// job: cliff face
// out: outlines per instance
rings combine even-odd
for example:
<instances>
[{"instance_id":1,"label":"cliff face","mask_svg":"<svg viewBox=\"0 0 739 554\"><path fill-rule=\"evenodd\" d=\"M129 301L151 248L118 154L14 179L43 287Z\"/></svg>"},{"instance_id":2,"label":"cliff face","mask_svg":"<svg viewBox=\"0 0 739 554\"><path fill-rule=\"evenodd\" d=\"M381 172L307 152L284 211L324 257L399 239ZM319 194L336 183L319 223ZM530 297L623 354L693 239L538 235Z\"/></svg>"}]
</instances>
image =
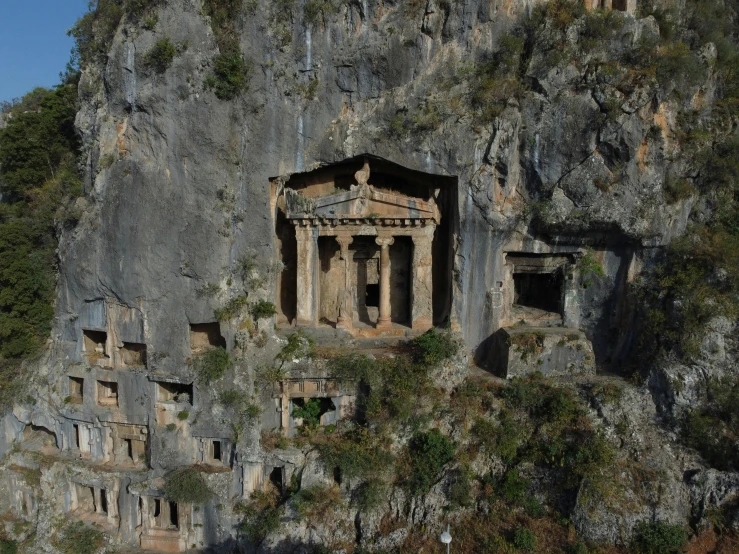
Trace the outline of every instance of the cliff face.
<instances>
[{"instance_id":1,"label":"cliff face","mask_svg":"<svg viewBox=\"0 0 739 554\"><path fill-rule=\"evenodd\" d=\"M272 7L241 16L239 39L243 52L253 61L248 91L236 101L222 101L201 87L216 51L214 36L198 2L163 6L154 32L120 26L105 67L87 69L81 83L84 104L77 121L89 147L90 187L95 209L62 247L63 275L61 314L76 316L81 302L111 296L145 311L152 351L164 351L175 365L187 358L185 333L177 340L172 329L210 316L213 306L193 293L202 282L224 283L241 254L253 250L263 263L277 258L269 180L369 153L422 172L457 177L452 321L458 327L472 349L497 329L500 316L486 298L501 278L500 255L507 241L556 237L578 244L610 245L621 261L608 261L614 276L619 265L629 264L633 248L663 244L684 227L689 206L683 201L669 207L662 199L670 145L669 121L678 108L646 78L624 94L604 79L597 54L591 66L587 54L562 67L548 68L535 47L524 80L532 89L506 103L496 120L484 123L462 98L471 84L458 77L467 64L495 51L498 40L530 6L524 4L465 6L348 5L324 22L305 27L296 8L289 43L279 49ZM188 46L162 75L147 69L142 59L162 35ZM624 48L658 32L654 20L625 19L613 41ZM530 231L520 215L535 201L552 205L543 234ZM606 114L606 103L615 97L621 106ZM468 298L479 298L484 312L471 308ZM389 128L392 121L402 124L399 133ZM274 283L264 283L268 297Z\"/></svg>"},{"instance_id":2,"label":"cliff face","mask_svg":"<svg viewBox=\"0 0 739 554\"><path fill-rule=\"evenodd\" d=\"M533 1L489 1L400 3L366 0L339 5L247 4L230 23L248 66L248 86L235 99L223 100L204 84L213 73L220 37L200 0L174 0L150 8L147 26L122 18L104 63L91 63L82 71L77 125L84 139L86 197L78 202L83 214L77 226L60 237L58 302L51 344L35 378L39 403L19 406L5 420L4 451L37 431L54 436L40 441L41 462L14 451L7 463L41 472L39 493L18 475L5 484L10 505L37 528L37 549L50 552L55 516L72 511L97 521L116 541L166 551L215 545L227 552L236 547L237 524L244 516L233 505L271 480L284 493L292 475L302 490L335 483L306 443L268 451L259 428L293 434L295 402L286 382L333 384L330 363L305 361L300 351L285 353L285 338L294 321L284 299L292 259L283 236L281 193L291 183L323 184L321 173L346 164L351 175L365 163L402 179L439 183L443 244L434 247L434 324L450 326L463 343L461 354L433 371L433 381L448 393L463 382L472 363L493 368L502 358L493 336L515 323L540 328L515 308L524 292L515 279L562 270L554 323L585 335L561 334L554 343L575 353L561 355L568 373L599 373L619 367L633 350L638 308L631 286L658 251L685 230L696 195L675 195L669 184L692 171L679 142L685 112L699 122L715 101L715 49L685 56L696 70L648 70L661 36L656 19L625 12L542 12ZM627 544L637 521L655 519L684 524L701 520L709 507L730 503L739 488L735 473L710 473L709 480L682 476L687 469L704 476L700 461L675 445L672 431L655 423L656 405L647 389L628 385L614 404L590 393L593 383L574 383L588 415L626 461L638 459L649 482L631 481L602 504L586 478L558 501L543 494L553 476L535 466L523 466L538 499L570 515L584 539L613 544ZM395 488L370 512L344 506L324 522L291 505L281 527L259 546L263 551L293 551L301 545L393 549L424 526L441 524L451 473L420 498ZM189 499L169 507L162 476L195 462L212 470L204 477L218 500ZM223 345L233 362L224 379L201 379L198 353ZM222 394L235 389L262 407L261 425L253 416L242 423ZM462 445L473 423L442 412L426 415ZM673 410L671 371L670 365L653 383L659 408ZM493 456L465 462L474 475L501 475L507 462ZM535 331L528 370L549 369L543 330ZM164 37L177 47L171 62L160 72L150 63L152 50ZM310 331L318 343L365 348L347 335L320 329ZM256 380L277 355L282 373L266 389ZM339 497L353 498L365 481L339 478ZM278 315L248 315L258 301L277 304ZM712 331L722 346L734 325L728 322ZM397 450L411 438L406 427L395 438ZM56 458L55 448L70 458L82 456L87 465ZM353 400L355 390L320 396ZM730 364L734 353L726 344L720 362ZM503 399L487 408L497 418ZM703 357L711 373L716 352ZM256 549L255 535L239 544ZM519 344L524 367L529 346ZM175 517L165 526L157 518Z\"/></svg>"}]
</instances>

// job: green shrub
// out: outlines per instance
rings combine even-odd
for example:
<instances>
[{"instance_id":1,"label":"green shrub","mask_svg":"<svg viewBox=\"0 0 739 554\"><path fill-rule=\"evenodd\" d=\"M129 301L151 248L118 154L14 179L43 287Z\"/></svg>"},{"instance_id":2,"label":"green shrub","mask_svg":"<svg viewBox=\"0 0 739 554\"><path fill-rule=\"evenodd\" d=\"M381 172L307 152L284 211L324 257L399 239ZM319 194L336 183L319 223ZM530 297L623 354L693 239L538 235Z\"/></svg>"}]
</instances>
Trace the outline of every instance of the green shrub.
<instances>
[{"instance_id":1,"label":"green shrub","mask_svg":"<svg viewBox=\"0 0 739 554\"><path fill-rule=\"evenodd\" d=\"M588 288L605 276L605 271L601 263L595 255L594 251L589 249L578 261L578 267L580 274L580 280L581 284L584 288Z\"/></svg>"},{"instance_id":2,"label":"green shrub","mask_svg":"<svg viewBox=\"0 0 739 554\"><path fill-rule=\"evenodd\" d=\"M739 434L739 412L735 409L739 404L739 378L726 377L721 379L714 378L709 381L702 395L700 404L685 416L683 435L688 445L699 451L702 456L711 466L724 471L732 471L739 468L739 446L735 440Z\"/></svg>"},{"instance_id":3,"label":"green shrub","mask_svg":"<svg viewBox=\"0 0 739 554\"><path fill-rule=\"evenodd\" d=\"M175 431L177 427L175 423L170 423L166 425L166 429L171 432Z\"/></svg>"},{"instance_id":4,"label":"green shrub","mask_svg":"<svg viewBox=\"0 0 739 554\"><path fill-rule=\"evenodd\" d=\"M165 483L163 491L166 499L170 501L189 504L200 504L206 502L211 498L212 494L200 472L193 468L180 468L172 472L165 477Z\"/></svg>"},{"instance_id":5,"label":"green shrub","mask_svg":"<svg viewBox=\"0 0 739 554\"><path fill-rule=\"evenodd\" d=\"M414 358L417 363L423 363L434 366L456 355L459 349L459 343L447 332L440 332L433 328L412 340L410 344L414 352Z\"/></svg>"},{"instance_id":6,"label":"green shrub","mask_svg":"<svg viewBox=\"0 0 739 554\"><path fill-rule=\"evenodd\" d=\"M530 482L520 476L518 470L515 468L506 473L499 483L499 495L510 504L519 504L523 502L530 486Z\"/></svg>"},{"instance_id":7,"label":"green shrub","mask_svg":"<svg viewBox=\"0 0 739 554\"><path fill-rule=\"evenodd\" d=\"M241 52L237 49L233 49L222 52L216 57L214 71L212 75L206 80L205 84L206 88L214 90L216 97L222 100L231 100L243 92L247 88L249 73L251 69L249 64L244 60Z\"/></svg>"},{"instance_id":8,"label":"green shrub","mask_svg":"<svg viewBox=\"0 0 739 554\"><path fill-rule=\"evenodd\" d=\"M623 388L616 383L608 382L606 383L598 384L594 385L590 392L591 396L598 399L606 405L619 402L623 395Z\"/></svg>"},{"instance_id":9,"label":"green shrub","mask_svg":"<svg viewBox=\"0 0 739 554\"><path fill-rule=\"evenodd\" d=\"M669 204L673 204L677 202L691 197L697 194L697 189L686 179L666 179L664 186L664 193Z\"/></svg>"},{"instance_id":10,"label":"green shrub","mask_svg":"<svg viewBox=\"0 0 739 554\"><path fill-rule=\"evenodd\" d=\"M0 205L0 339L0 413L20 394L23 382L20 360L32 356L39 351L50 333L56 282L56 230L76 222L76 217L66 205L72 206L72 199L82 194L82 184L77 164L79 142L74 125L78 93L75 81L52 90L37 88L8 109L12 117L6 118L6 127L0 130L0 195L4 197Z\"/></svg>"},{"instance_id":11,"label":"green shrub","mask_svg":"<svg viewBox=\"0 0 739 554\"><path fill-rule=\"evenodd\" d=\"M77 20L73 27L68 31L68 35L75 39L75 55L82 67L93 61L102 59L106 56L124 12L122 3L116 0L97 0L89 4L90 11Z\"/></svg>"},{"instance_id":12,"label":"green shrub","mask_svg":"<svg viewBox=\"0 0 739 554\"><path fill-rule=\"evenodd\" d=\"M184 421L188 419L190 414L189 413L189 412L185 410L178 412L177 416L180 421Z\"/></svg>"},{"instance_id":13,"label":"green shrub","mask_svg":"<svg viewBox=\"0 0 739 554\"><path fill-rule=\"evenodd\" d=\"M277 361L286 362L305 357L309 358L313 357L315 344L313 340L305 335L301 330L289 336L286 343L276 357Z\"/></svg>"},{"instance_id":14,"label":"green shrub","mask_svg":"<svg viewBox=\"0 0 739 554\"><path fill-rule=\"evenodd\" d=\"M415 399L431 392L432 385L429 379L430 366L422 363L414 363L407 355L400 355L392 359L387 358L371 359L365 355L352 355L333 357L329 362L329 367L333 376L339 379L356 382L359 386L358 411L364 419L378 421L393 417L396 421L408 419L416 409Z\"/></svg>"},{"instance_id":15,"label":"green shrub","mask_svg":"<svg viewBox=\"0 0 739 554\"><path fill-rule=\"evenodd\" d=\"M292 416L296 419L303 419L303 424L309 427L317 427L320 422L321 403L320 399L314 398L307 399L302 407L296 404L293 404Z\"/></svg>"},{"instance_id":16,"label":"green shrub","mask_svg":"<svg viewBox=\"0 0 739 554\"><path fill-rule=\"evenodd\" d=\"M327 486L315 485L310 487L299 490L292 498L294 508L300 517L308 519L325 518L327 514L333 512L342 501L339 489L335 486Z\"/></svg>"},{"instance_id":17,"label":"green shrub","mask_svg":"<svg viewBox=\"0 0 739 554\"><path fill-rule=\"evenodd\" d=\"M16 541L8 540L0 540L0 554L17 554L17 550L18 546Z\"/></svg>"},{"instance_id":18,"label":"green shrub","mask_svg":"<svg viewBox=\"0 0 739 554\"><path fill-rule=\"evenodd\" d=\"M473 435L478 439L483 447L488 451L499 456L504 463L509 464L513 463L517 456L518 450L522 442L522 438L526 433L526 426L514 420L510 411L504 408L501 412L498 424L486 419L480 418L475 421L472 430Z\"/></svg>"},{"instance_id":19,"label":"green shrub","mask_svg":"<svg viewBox=\"0 0 739 554\"><path fill-rule=\"evenodd\" d=\"M227 370L231 368L232 364L228 352L222 347L210 349L197 356L194 361L194 367L200 379L207 384L218 380L222 378Z\"/></svg>"},{"instance_id":20,"label":"green shrub","mask_svg":"<svg viewBox=\"0 0 739 554\"><path fill-rule=\"evenodd\" d=\"M693 53L688 45L680 41L676 41L667 45L661 50L657 59L657 78L661 83L676 82L676 86L694 86L704 80L706 75L706 71L697 55Z\"/></svg>"},{"instance_id":21,"label":"green shrub","mask_svg":"<svg viewBox=\"0 0 739 554\"><path fill-rule=\"evenodd\" d=\"M239 405L248 398L247 393L244 391L234 389L230 389L221 392L219 397L220 403L227 407L234 407Z\"/></svg>"},{"instance_id":22,"label":"green shrub","mask_svg":"<svg viewBox=\"0 0 739 554\"><path fill-rule=\"evenodd\" d=\"M420 432L415 434L410 444L412 473L408 482L408 487L412 494L417 495L429 492L437 479L442 468L454 458L455 446L448 438L440 433L436 428L428 432Z\"/></svg>"},{"instance_id":23,"label":"green shrub","mask_svg":"<svg viewBox=\"0 0 739 554\"><path fill-rule=\"evenodd\" d=\"M255 320L271 317L277 313L276 307L273 303L263 300L261 300L256 303L252 305L250 309L251 313Z\"/></svg>"},{"instance_id":24,"label":"green shrub","mask_svg":"<svg viewBox=\"0 0 739 554\"><path fill-rule=\"evenodd\" d=\"M102 532L93 527L88 526L84 522L79 521L67 524L62 530L59 537L55 543L55 545L62 554L95 554L104 546L104 536Z\"/></svg>"},{"instance_id":25,"label":"green shrub","mask_svg":"<svg viewBox=\"0 0 739 554\"><path fill-rule=\"evenodd\" d=\"M362 512L369 512L377 508L387 501L387 486L381 479L369 479L356 488L351 502Z\"/></svg>"},{"instance_id":26,"label":"green shrub","mask_svg":"<svg viewBox=\"0 0 739 554\"><path fill-rule=\"evenodd\" d=\"M244 294L233 298L228 301L225 306L215 311L215 316L218 321L225 321L239 316L244 308L248 305L247 295Z\"/></svg>"},{"instance_id":27,"label":"green shrub","mask_svg":"<svg viewBox=\"0 0 739 554\"><path fill-rule=\"evenodd\" d=\"M338 5L332 0L307 0L304 5L303 12L303 18L306 26L313 26L322 20L338 11Z\"/></svg>"},{"instance_id":28,"label":"green shrub","mask_svg":"<svg viewBox=\"0 0 739 554\"><path fill-rule=\"evenodd\" d=\"M536 547L536 537L530 529L524 527L520 527L515 530L513 540L513 544L518 550L529 551L534 551Z\"/></svg>"},{"instance_id":29,"label":"green shrub","mask_svg":"<svg viewBox=\"0 0 739 554\"><path fill-rule=\"evenodd\" d=\"M176 53L176 47L166 36L165 38L158 40L152 48L145 54L145 64L149 67L153 69L158 73L164 73L171 64Z\"/></svg>"},{"instance_id":30,"label":"green shrub","mask_svg":"<svg viewBox=\"0 0 739 554\"><path fill-rule=\"evenodd\" d=\"M385 445L381 443L376 435L371 433L365 428L358 428L342 435L338 435L325 443L318 446L318 451L325 467L330 471L337 467L343 479L369 479L376 477L392 464L393 456Z\"/></svg>"},{"instance_id":31,"label":"green shrub","mask_svg":"<svg viewBox=\"0 0 739 554\"><path fill-rule=\"evenodd\" d=\"M249 512L241 525L241 529L248 538L253 541L258 542L262 540L279 528L282 511L281 506L271 506L259 512Z\"/></svg>"},{"instance_id":32,"label":"green shrub","mask_svg":"<svg viewBox=\"0 0 739 554\"><path fill-rule=\"evenodd\" d=\"M458 507L465 507L471 504L472 485L471 476L471 472L467 469L460 469L452 472L447 493L451 508Z\"/></svg>"},{"instance_id":33,"label":"green shrub","mask_svg":"<svg viewBox=\"0 0 739 554\"><path fill-rule=\"evenodd\" d=\"M680 551L687 541L687 534L684 528L679 525L674 525L659 521L655 522L649 522L643 521L636 525L631 545L633 550L639 554L671 554Z\"/></svg>"},{"instance_id":34,"label":"green shrub","mask_svg":"<svg viewBox=\"0 0 739 554\"><path fill-rule=\"evenodd\" d=\"M205 298L213 297L219 293L221 289L220 286L214 283L204 283L203 285L196 288L196 293L198 297Z\"/></svg>"}]
</instances>

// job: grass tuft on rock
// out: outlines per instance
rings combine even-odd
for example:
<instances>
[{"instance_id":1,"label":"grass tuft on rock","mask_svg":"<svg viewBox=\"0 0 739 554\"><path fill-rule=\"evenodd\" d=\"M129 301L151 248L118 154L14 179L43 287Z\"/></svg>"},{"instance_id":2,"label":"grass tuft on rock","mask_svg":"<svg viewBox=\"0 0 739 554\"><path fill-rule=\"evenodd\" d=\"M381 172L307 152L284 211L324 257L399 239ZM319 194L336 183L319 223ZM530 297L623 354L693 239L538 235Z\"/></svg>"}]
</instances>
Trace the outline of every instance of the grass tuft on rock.
<instances>
[{"instance_id":1,"label":"grass tuft on rock","mask_svg":"<svg viewBox=\"0 0 739 554\"><path fill-rule=\"evenodd\" d=\"M206 383L211 383L222 378L228 369L232 368L232 364L228 352L222 347L210 349L197 356L194 361L194 368L199 378Z\"/></svg>"}]
</instances>

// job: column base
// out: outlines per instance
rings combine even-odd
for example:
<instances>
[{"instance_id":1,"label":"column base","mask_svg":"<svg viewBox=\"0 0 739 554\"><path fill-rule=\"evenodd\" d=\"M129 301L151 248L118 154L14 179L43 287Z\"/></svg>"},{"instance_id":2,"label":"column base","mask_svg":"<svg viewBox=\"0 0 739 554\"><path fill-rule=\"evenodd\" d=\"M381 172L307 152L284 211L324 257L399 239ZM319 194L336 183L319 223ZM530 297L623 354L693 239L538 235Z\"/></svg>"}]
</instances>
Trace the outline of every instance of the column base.
<instances>
[{"instance_id":1,"label":"column base","mask_svg":"<svg viewBox=\"0 0 739 554\"><path fill-rule=\"evenodd\" d=\"M337 321L336 328L338 329L342 329L350 331L353 329L353 324L351 319L339 317Z\"/></svg>"},{"instance_id":2,"label":"column base","mask_svg":"<svg viewBox=\"0 0 739 554\"><path fill-rule=\"evenodd\" d=\"M375 328L379 330L388 330L392 329L392 322L389 318L387 319L379 319L377 323Z\"/></svg>"}]
</instances>

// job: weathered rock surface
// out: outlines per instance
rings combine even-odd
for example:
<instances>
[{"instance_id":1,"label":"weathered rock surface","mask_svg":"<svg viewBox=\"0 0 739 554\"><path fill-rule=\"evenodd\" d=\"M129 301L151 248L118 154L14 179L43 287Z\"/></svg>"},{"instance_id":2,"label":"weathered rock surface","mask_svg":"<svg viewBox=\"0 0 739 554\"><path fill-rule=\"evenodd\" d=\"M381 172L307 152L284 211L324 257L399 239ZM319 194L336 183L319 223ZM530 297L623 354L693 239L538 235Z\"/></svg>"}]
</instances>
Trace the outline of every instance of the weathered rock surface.
<instances>
[{"instance_id":1,"label":"weathered rock surface","mask_svg":"<svg viewBox=\"0 0 739 554\"><path fill-rule=\"evenodd\" d=\"M138 544L138 498L161 496L153 483L178 466L210 463L209 485L218 494L181 530L166 529L189 546L232 549L241 517L233 506L274 476L286 488L293 477L304 487L335 484L314 452L263 448L256 422L241 423L218 399L229 388L253 395L259 371L286 345L270 320L220 322L219 333L236 363L223 380L211 385L194 379L190 326L215 322L214 312L249 289L249 302L276 299L280 257L275 237L276 206L271 181L368 154L416 171L455 178L451 310L446 320L465 342L462 357L443 366L435 377L447 393L467 377L469 359L487 359L492 333L509 323L501 299L513 296L506 253L569 256L574 267L588 248L604 270L585 287L578 269L567 275L573 283L562 317L579 330L575 346L552 344L533 358L554 375L619 364L632 347L636 307L626 291L653 252L685 230L693 198L667 203L662 192L668 171L677 171L671 127L680 105L648 81L623 94L585 58L554 68L536 48L525 76L530 86L518 101L512 98L492 122L483 124L461 99L470 83L448 85L470 60L482 59L535 3L470 1L411 4L370 0L342 4L337 13L307 26L300 8L279 28L271 5L237 21L240 48L253 63L247 93L227 102L202 87L219 50L200 0L174 0L156 8L158 19L153 31L121 23L105 62L84 68L77 124L85 142L86 196L79 225L63 234L59 248L59 291L51 345L34 378L35 404L23 402L1 422L0 453L6 453L38 426L52 433L59 460L45 467L25 513L22 492L34 489L27 475L0 480L0 510L12 509L36 529L38 551L55 552L48 540L70 511L74 484L116 492L119 526L106 519L116 542ZM701 346L701 360L690 368L667 360L650 377L649 390L626 385L619 403L596 405L593 413L608 438L636 465L609 476L617 490L604 502L583 483L571 517L582 537L598 542L625 544L638 520L655 519L683 523L704 518L707 509L736 501L739 488L736 475L708 470L678 447L673 430L664 430L657 413L672 416L695 400L695 388L707 377L731 371L737 358L732 322L716 318ZM297 552L311 544L359 544L379 550L397 548L414 528L436 529L447 517L444 479L421 498L409 498L397 487L377 509L361 513L348 503L323 524L310 526L289 511L257 552ZM85 358L83 329L108 333L107 344L119 351L127 342L146 345L146 368L110 368ZM147 428L146 467L118 467L106 446L117 423ZM162 37L186 46L162 75L149 70L144 62L146 52ZM327 378L325 369L299 355L280 366L294 382ZM624 45L659 33L655 19L626 16L620 34ZM291 420L272 389L261 396L264 422ZM397 132L392 120L418 121L429 104L438 107L438 121L422 130L416 122ZM101 405L99 382L116 381L116 408ZM476 473L502 474L502 463L472 461ZM70 376L85 381L81 403L70 402ZM206 457L213 439L221 442L222 464ZM5 468L26 463L29 457L15 452L4 459ZM462 436L443 413L435 425ZM569 349L550 368L551 348ZM388 531L384 518L405 523ZM248 272L239 265L245 256L253 261ZM341 484L342 495L351 498L351 484Z\"/></svg>"}]
</instances>

